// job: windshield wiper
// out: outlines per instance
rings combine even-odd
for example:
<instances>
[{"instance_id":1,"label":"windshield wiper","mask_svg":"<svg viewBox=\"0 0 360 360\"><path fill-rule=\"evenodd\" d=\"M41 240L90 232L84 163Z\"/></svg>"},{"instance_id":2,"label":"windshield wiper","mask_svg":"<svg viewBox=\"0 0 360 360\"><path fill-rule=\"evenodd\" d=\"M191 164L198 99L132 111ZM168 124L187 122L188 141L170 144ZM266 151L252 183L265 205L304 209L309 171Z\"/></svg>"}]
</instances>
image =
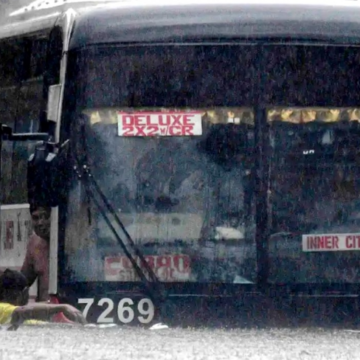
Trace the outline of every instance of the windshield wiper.
<instances>
[{"instance_id":1,"label":"windshield wiper","mask_svg":"<svg viewBox=\"0 0 360 360\"><path fill-rule=\"evenodd\" d=\"M85 164L81 164L79 160L75 158L76 165L74 168L80 181L82 180L88 197L92 200L119 244L127 257L130 261L139 277L145 286L149 297L155 302L164 302L167 297L167 295L161 283L141 252L136 245L116 212L104 194L91 173L89 166ZM146 275L143 270L138 264L136 260L130 252L122 239L116 230L98 199L96 198L95 193L98 195L108 211L114 218L116 223L122 230L131 248L139 259L144 269L146 269L148 277ZM147 278L149 277L151 281Z\"/></svg>"}]
</instances>

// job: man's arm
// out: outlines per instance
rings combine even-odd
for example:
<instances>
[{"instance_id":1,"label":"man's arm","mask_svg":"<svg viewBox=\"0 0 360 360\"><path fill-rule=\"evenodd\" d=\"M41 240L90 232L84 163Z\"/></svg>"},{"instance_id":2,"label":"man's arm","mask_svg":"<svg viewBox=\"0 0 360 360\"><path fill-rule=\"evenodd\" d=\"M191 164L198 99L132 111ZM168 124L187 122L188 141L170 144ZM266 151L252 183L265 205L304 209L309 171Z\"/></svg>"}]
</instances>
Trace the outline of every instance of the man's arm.
<instances>
[{"instance_id":1,"label":"man's arm","mask_svg":"<svg viewBox=\"0 0 360 360\"><path fill-rule=\"evenodd\" d=\"M35 320L50 321L53 316L61 312L72 321L82 324L86 324L86 320L82 314L79 310L69 305L65 304L53 304L37 303L35 304L29 304L25 306L17 307L14 311L12 315L11 322L11 326L9 330L16 330L24 321L29 320Z\"/></svg>"},{"instance_id":2,"label":"man's arm","mask_svg":"<svg viewBox=\"0 0 360 360\"><path fill-rule=\"evenodd\" d=\"M34 266L31 253L31 240L30 240L27 247L26 254L21 270L21 273L27 278L29 287L31 287L34 283L37 277Z\"/></svg>"}]
</instances>

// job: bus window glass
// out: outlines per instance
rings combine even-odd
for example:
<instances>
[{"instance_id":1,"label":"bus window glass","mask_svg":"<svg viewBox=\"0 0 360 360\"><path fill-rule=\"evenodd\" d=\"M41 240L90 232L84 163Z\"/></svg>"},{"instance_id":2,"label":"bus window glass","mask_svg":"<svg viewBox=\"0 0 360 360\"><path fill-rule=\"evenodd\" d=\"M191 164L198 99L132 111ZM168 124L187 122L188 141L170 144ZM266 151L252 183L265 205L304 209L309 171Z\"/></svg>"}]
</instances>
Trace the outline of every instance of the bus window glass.
<instances>
[{"instance_id":1,"label":"bus window glass","mask_svg":"<svg viewBox=\"0 0 360 360\"><path fill-rule=\"evenodd\" d=\"M79 95L72 111L70 96L68 105L73 121L74 152L81 164L88 163L94 177L161 281L251 283L256 278L254 232L254 118L252 108L245 105L251 101L252 88L247 80L251 74L252 50L235 47L214 48L198 46L194 47L163 47L132 50L104 49L95 55L90 52L78 55L69 93L76 90ZM65 247L67 271L72 281L139 281L138 277L94 204L85 197L83 185L74 180L68 207ZM238 60L243 62L241 67L232 67Z\"/></svg>"},{"instance_id":2,"label":"bus window glass","mask_svg":"<svg viewBox=\"0 0 360 360\"><path fill-rule=\"evenodd\" d=\"M45 69L45 59L47 44L46 37L38 37L20 38L0 41L0 95L1 123L10 126L14 132L38 132L40 112L45 103L43 99L43 77ZM27 161L34 148L34 143L8 142L4 140L2 151L2 186L4 190L1 194L0 200L2 204L24 204L28 203L27 194L26 177Z\"/></svg>"},{"instance_id":3,"label":"bus window glass","mask_svg":"<svg viewBox=\"0 0 360 360\"><path fill-rule=\"evenodd\" d=\"M268 111L268 119L270 126L271 164L270 162L272 233L269 244L270 254L270 282L353 282L358 281L357 269L358 255L360 248L359 236L360 202L359 194L360 188L360 140L360 108L313 108L273 108ZM346 267L350 271L343 271Z\"/></svg>"}]
</instances>

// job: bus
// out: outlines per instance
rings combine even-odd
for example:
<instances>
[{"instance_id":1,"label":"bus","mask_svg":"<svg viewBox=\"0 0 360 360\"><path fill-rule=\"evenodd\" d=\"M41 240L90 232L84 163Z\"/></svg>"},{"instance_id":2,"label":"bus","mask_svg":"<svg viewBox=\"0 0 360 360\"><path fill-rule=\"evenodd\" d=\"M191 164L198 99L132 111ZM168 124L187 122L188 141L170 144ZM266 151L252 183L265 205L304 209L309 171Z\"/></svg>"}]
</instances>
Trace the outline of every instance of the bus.
<instances>
[{"instance_id":1,"label":"bus","mask_svg":"<svg viewBox=\"0 0 360 360\"><path fill-rule=\"evenodd\" d=\"M360 280L359 266L360 242L360 158L359 154L360 130L360 3L353 1L200 1L79 1L39 1L7 12L0 33L0 96L1 122L9 135L2 130L2 205L39 204L51 206L50 273L49 294L80 308L89 322L148 325L160 320L175 324L212 323L258 324L264 319L271 319L270 309L320 320L326 311L351 320L356 322ZM1 252L12 234L2 220Z\"/></svg>"}]
</instances>

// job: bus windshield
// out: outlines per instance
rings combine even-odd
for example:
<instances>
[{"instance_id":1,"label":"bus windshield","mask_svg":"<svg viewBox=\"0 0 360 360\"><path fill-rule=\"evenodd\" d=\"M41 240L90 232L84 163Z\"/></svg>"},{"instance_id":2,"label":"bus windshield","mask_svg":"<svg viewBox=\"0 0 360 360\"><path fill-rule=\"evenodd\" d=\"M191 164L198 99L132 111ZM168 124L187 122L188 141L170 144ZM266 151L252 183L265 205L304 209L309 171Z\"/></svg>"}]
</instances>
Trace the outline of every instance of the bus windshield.
<instances>
[{"instance_id":1,"label":"bus windshield","mask_svg":"<svg viewBox=\"0 0 360 360\"><path fill-rule=\"evenodd\" d=\"M82 163L90 166L92 174L130 234L161 281L224 282L253 283L255 276L255 237L253 190L254 117L252 108L246 105L248 73L241 69L237 75L238 82L224 74L234 50L224 47L222 51L199 46L191 48L150 48L145 61L141 53L106 49L93 54L78 55L77 61L82 77L76 82L78 95L72 133L76 146L75 152ZM69 264L75 279L79 281L139 281L137 276L107 225L93 204L89 205L77 186L72 190L68 207L69 219L67 229L66 251L71 254ZM88 267L78 261L80 253L94 263ZM244 101L234 101L234 88L245 95ZM248 58L250 66L251 56L235 48L238 57ZM227 89L216 102L219 91L218 87ZM91 212L91 226L85 213ZM163 72L164 61L170 72ZM134 105L122 107L122 103Z\"/></svg>"},{"instance_id":2,"label":"bus windshield","mask_svg":"<svg viewBox=\"0 0 360 360\"><path fill-rule=\"evenodd\" d=\"M272 283L339 283L359 281L358 263L360 246L359 201L359 83L357 79L360 70L359 51L354 47L290 45L218 45L96 46L70 52L64 117L68 124L62 128L70 139L75 153L82 164L90 166L92 174L161 281L184 282L254 283L262 276ZM86 196L81 181L74 180L69 197L65 227L65 244L66 266L73 281L139 281L136 274L98 210Z\"/></svg>"},{"instance_id":3,"label":"bus windshield","mask_svg":"<svg viewBox=\"0 0 360 360\"><path fill-rule=\"evenodd\" d=\"M271 228L272 232L270 239L272 281L305 282L356 282L360 279L357 267L358 260L360 219L360 171L359 162L360 108L332 108L322 107L292 108L270 108L267 115L270 128L270 146L271 150L270 179Z\"/></svg>"}]
</instances>

